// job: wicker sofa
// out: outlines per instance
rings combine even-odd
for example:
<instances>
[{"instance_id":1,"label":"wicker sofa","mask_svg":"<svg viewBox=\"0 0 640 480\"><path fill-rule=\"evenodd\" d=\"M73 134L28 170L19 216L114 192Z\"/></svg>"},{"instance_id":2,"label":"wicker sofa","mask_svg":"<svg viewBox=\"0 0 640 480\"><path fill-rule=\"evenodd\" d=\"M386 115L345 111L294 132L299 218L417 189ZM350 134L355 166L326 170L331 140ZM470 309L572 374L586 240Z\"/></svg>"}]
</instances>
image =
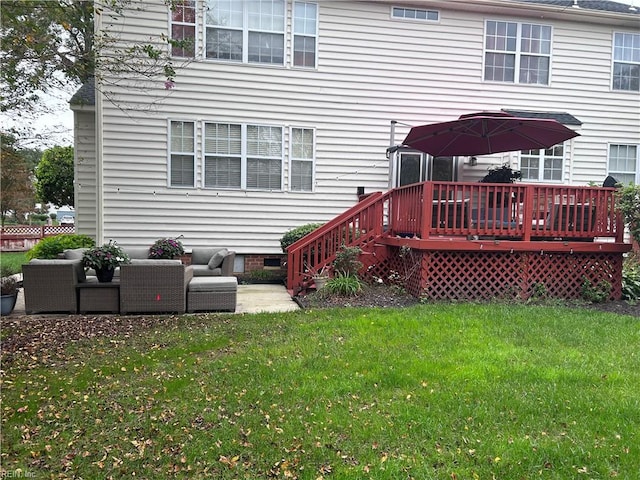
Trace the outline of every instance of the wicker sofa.
<instances>
[{"instance_id":1,"label":"wicker sofa","mask_svg":"<svg viewBox=\"0 0 640 480\"><path fill-rule=\"evenodd\" d=\"M191 257L191 264L194 270L194 276L232 276L234 267L235 256L235 252L225 248L193 247Z\"/></svg>"},{"instance_id":2,"label":"wicker sofa","mask_svg":"<svg viewBox=\"0 0 640 480\"><path fill-rule=\"evenodd\" d=\"M193 275L193 268L183 265L180 260L147 260L139 259L135 263L120 265L120 314L137 313L167 313L171 312L180 313L186 313L186 303L187 287Z\"/></svg>"},{"instance_id":3,"label":"wicker sofa","mask_svg":"<svg viewBox=\"0 0 640 480\"><path fill-rule=\"evenodd\" d=\"M219 248L194 248L192 252L192 266L184 266L180 260L166 260L148 259L149 247L128 247L123 249L131 259L132 263L120 266L115 272L114 281L119 282L119 287L110 292L116 307L98 305L93 298L105 297L108 292L95 290L88 283L98 283L93 270L83 268L82 259L85 248L65 250L60 259L50 260L35 259L23 266L23 279L26 313L52 312L78 313L79 309L89 311L118 311L123 314L132 313L185 313L187 308L187 292L189 283L194 275L203 277L212 276L231 277L233 272L235 252ZM85 308L79 305L85 297Z\"/></svg>"},{"instance_id":4,"label":"wicker sofa","mask_svg":"<svg viewBox=\"0 0 640 480\"><path fill-rule=\"evenodd\" d=\"M97 278L86 278L81 259L69 260L61 259L50 260L34 259L22 266L24 299L25 303L25 312L29 314L43 312L54 312L77 313L78 309L77 296L77 285L83 281L97 282Z\"/></svg>"}]
</instances>

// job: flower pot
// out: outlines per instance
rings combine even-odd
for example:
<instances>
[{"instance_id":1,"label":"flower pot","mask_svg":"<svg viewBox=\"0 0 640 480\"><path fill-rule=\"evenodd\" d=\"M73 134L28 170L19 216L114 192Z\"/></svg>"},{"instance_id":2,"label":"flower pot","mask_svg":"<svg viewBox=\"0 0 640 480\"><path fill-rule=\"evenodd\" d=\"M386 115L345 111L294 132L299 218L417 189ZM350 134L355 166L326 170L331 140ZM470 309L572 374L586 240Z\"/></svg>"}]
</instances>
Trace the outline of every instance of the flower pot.
<instances>
[{"instance_id":1,"label":"flower pot","mask_svg":"<svg viewBox=\"0 0 640 480\"><path fill-rule=\"evenodd\" d=\"M97 276L99 282L103 283L107 283L112 281L114 274L115 269L113 268L104 268L102 269L96 269L96 278Z\"/></svg>"},{"instance_id":2,"label":"flower pot","mask_svg":"<svg viewBox=\"0 0 640 480\"><path fill-rule=\"evenodd\" d=\"M13 310L15 306L17 298L18 293L6 295L1 295L0 298L1 303L0 306L0 311L1 315L9 315Z\"/></svg>"},{"instance_id":3,"label":"flower pot","mask_svg":"<svg viewBox=\"0 0 640 480\"><path fill-rule=\"evenodd\" d=\"M318 290L322 289L325 285L329 278L327 277L313 277L313 278L315 285L316 290Z\"/></svg>"}]
</instances>

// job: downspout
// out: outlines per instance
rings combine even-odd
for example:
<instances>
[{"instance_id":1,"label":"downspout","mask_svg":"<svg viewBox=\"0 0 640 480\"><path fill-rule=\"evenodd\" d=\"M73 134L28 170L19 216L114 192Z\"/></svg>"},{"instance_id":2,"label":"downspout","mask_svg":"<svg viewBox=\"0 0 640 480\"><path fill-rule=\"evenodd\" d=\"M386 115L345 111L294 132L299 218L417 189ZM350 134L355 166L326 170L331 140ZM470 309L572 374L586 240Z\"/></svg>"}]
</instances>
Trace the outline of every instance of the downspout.
<instances>
[{"instance_id":1,"label":"downspout","mask_svg":"<svg viewBox=\"0 0 640 480\"><path fill-rule=\"evenodd\" d=\"M395 152L389 153L388 184L388 190L392 190L393 186L394 168ZM390 136L390 141L389 148L395 147L395 128L397 121L391 119Z\"/></svg>"},{"instance_id":2,"label":"downspout","mask_svg":"<svg viewBox=\"0 0 640 480\"><path fill-rule=\"evenodd\" d=\"M571 185L573 184L574 168L574 159L575 155L574 151L575 145L574 141L575 137L571 139L570 140L570 154L568 159L569 163L569 173L568 184Z\"/></svg>"}]
</instances>

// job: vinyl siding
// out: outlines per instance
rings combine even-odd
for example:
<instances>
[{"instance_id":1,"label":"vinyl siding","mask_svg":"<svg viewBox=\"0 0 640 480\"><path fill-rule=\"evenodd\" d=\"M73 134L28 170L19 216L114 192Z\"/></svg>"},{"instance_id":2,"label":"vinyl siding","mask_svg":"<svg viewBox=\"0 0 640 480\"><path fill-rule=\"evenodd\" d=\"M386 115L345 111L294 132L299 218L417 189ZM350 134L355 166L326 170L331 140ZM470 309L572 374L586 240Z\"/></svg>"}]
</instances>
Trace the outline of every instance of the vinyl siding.
<instances>
[{"instance_id":1,"label":"vinyl siding","mask_svg":"<svg viewBox=\"0 0 640 480\"><path fill-rule=\"evenodd\" d=\"M95 112L91 110L76 110L74 114L74 143L75 147L74 174L75 184L74 197L76 216L76 233L88 235L95 238L97 217L96 161L95 146Z\"/></svg>"},{"instance_id":2,"label":"vinyl siding","mask_svg":"<svg viewBox=\"0 0 640 480\"><path fill-rule=\"evenodd\" d=\"M279 239L287 230L304 223L329 220L355 203L357 187L364 186L367 193L388 188L388 162L384 153L390 142L390 120L397 120L395 143L400 143L412 125L448 120L472 111L508 109L569 112L582 121L581 136L566 144L573 157L565 163L565 181L581 184L605 179L608 143L640 144L640 96L636 93L610 91L612 32L630 30L603 24L586 24L560 19L528 18L524 7L517 16L441 9L439 23L405 22L390 20L390 5L380 2L320 1L317 70L310 70L198 60L178 69L174 90L163 90L161 81L135 84L141 89L112 88L119 100L119 108L105 101L103 110L104 186L104 237L115 238L124 245L151 244L157 237L183 235L186 248L205 245L231 247L239 253L280 253ZM196 145L196 188L167 188L168 120L195 121L199 140L203 121L284 126L285 148L283 163L286 191L261 192L202 188L202 143ZM552 25L553 33L550 86L483 82L483 39L485 19L534 22ZM288 192L288 135L290 126L316 129L315 185L313 193ZM146 38L168 28L168 18L161 2L147 4L147 10L128 16L122 39ZM478 167L465 167L462 180L481 179L489 165L518 158L514 153L481 158Z\"/></svg>"}]
</instances>

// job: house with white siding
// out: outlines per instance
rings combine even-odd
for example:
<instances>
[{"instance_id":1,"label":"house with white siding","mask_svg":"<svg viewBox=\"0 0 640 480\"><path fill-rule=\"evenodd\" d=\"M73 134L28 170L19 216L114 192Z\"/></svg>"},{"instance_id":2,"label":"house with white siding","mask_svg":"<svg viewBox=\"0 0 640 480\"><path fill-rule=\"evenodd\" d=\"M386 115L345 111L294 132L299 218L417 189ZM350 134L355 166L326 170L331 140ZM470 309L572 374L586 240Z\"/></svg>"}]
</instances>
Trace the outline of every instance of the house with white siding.
<instances>
[{"instance_id":1,"label":"house with white siding","mask_svg":"<svg viewBox=\"0 0 640 480\"><path fill-rule=\"evenodd\" d=\"M83 87L71 101L75 115L76 179L76 229L100 242L115 239L122 245L151 245L157 238L182 235L186 250L198 246L229 247L237 252L236 271L243 272L279 257L282 234L307 222L326 222L358 202L358 196L421 180L477 181L485 175L488 167L508 163L523 171L523 182L578 185L600 184L609 173L622 182L640 181L640 12L623 3L589 0L424 0L418 1L186 0L175 2L137 1L116 20L103 13L97 20L97 28L117 32L122 42L147 41L151 34L192 41L184 48L172 48L177 75L172 89L161 79L103 78ZM400 145L412 126L454 119L465 113L501 110L559 119L581 135L553 148L480 157L440 158L394 146Z\"/></svg>"}]
</instances>

